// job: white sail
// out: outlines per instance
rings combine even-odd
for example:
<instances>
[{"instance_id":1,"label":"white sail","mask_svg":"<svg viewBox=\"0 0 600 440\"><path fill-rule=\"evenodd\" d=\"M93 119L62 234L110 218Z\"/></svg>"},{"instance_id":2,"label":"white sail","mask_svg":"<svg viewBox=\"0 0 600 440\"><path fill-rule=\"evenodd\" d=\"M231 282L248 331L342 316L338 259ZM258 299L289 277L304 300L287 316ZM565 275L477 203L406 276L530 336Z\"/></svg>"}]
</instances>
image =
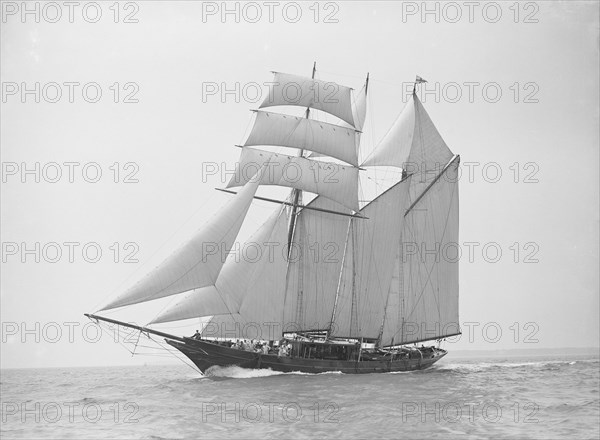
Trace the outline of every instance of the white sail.
<instances>
[{"instance_id":1,"label":"white sail","mask_svg":"<svg viewBox=\"0 0 600 440\"><path fill-rule=\"evenodd\" d=\"M289 220L286 207L282 206L244 243L239 252L229 257L216 281L216 286L192 291L176 304L164 311L150 323L157 323L224 314L242 314L247 320L267 321L275 319L280 320L285 282L285 274L287 262L287 225Z\"/></svg>"},{"instance_id":2,"label":"white sail","mask_svg":"<svg viewBox=\"0 0 600 440\"><path fill-rule=\"evenodd\" d=\"M307 108L312 108L326 112L339 118L354 127L354 121L351 103L351 88L334 83L290 74L275 72L272 86L269 89L269 94L260 106L262 108L273 106L297 106Z\"/></svg>"},{"instance_id":3,"label":"white sail","mask_svg":"<svg viewBox=\"0 0 600 440\"><path fill-rule=\"evenodd\" d=\"M367 89L368 85L366 83L355 97L354 106L354 115L355 125L356 129L362 131L364 127L366 121L367 103Z\"/></svg>"},{"instance_id":4,"label":"white sail","mask_svg":"<svg viewBox=\"0 0 600 440\"><path fill-rule=\"evenodd\" d=\"M413 174L410 193L413 201L417 198L434 178L438 175L453 156L453 154L440 135L417 96L413 94L411 99L407 104L391 128L378 145L375 150L365 161L361 166L392 166L402 168L409 174Z\"/></svg>"},{"instance_id":5,"label":"white sail","mask_svg":"<svg viewBox=\"0 0 600 440\"><path fill-rule=\"evenodd\" d=\"M317 161L301 157L278 154L244 146L234 175L228 184L227 188L243 185L253 176L257 169L261 169L264 165L268 163L260 183L264 185L278 185L307 191L324 196L341 204L350 209L358 211L358 168L334 163Z\"/></svg>"},{"instance_id":6,"label":"white sail","mask_svg":"<svg viewBox=\"0 0 600 440\"><path fill-rule=\"evenodd\" d=\"M240 313L229 314L214 316L202 331L203 338L214 338L245 339L249 340L253 339L264 340L277 340L281 338L283 332L279 318L276 320L258 320L248 319Z\"/></svg>"},{"instance_id":7,"label":"white sail","mask_svg":"<svg viewBox=\"0 0 600 440\"><path fill-rule=\"evenodd\" d=\"M296 330L321 330L329 328L337 290L337 286L343 258L344 248L350 217L304 208L298 215L294 237L295 247L292 253L288 269L288 280L285 298L284 321ZM350 213L347 209L332 201L322 197L318 197L306 206L344 213Z\"/></svg>"},{"instance_id":8,"label":"white sail","mask_svg":"<svg viewBox=\"0 0 600 440\"><path fill-rule=\"evenodd\" d=\"M257 111L255 123L249 136L243 146L257 146L261 145L282 146L308 150L338 159L358 167L357 148L358 135L356 130L307 118L262 111Z\"/></svg>"},{"instance_id":9,"label":"white sail","mask_svg":"<svg viewBox=\"0 0 600 440\"><path fill-rule=\"evenodd\" d=\"M446 165L452 158L453 154L444 141L418 98L413 94L414 99L415 113L415 132L412 145L409 156L405 165L405 169L409 174L413 174L410 192L411 199L413 202L443 170Z\"/></svg>"},{"instance_id":10,"label":"white sail","mask_svg":"<svg viewBox=\"0 0 600 440\"><path fill-rule=\"evenodd\" d=\"M105 310L139 303L161 298L195 289L213 285L237 236L260 181L262 169L258 171L229 203L187 242L135 285L100 310Z\"/></svg>"},{"instance_id":11,"label":"white sail","mask_svg":"<svg viewBox=\"0 0 600 440\"><path fill-rule=\"evenodd\" d=\"M403 262L403 296L404 302L402 315L404 326L400 323L394 337L396 343L407 343L440 338L459 333L458 314L459 265L458 258L459 207L457 173L459 161L457 157L417 203L406 215L402 236Z\"/></svg>"},{"instance_id":12,"label":"white sail","mask_svg":"<svg viewBox=\"0 0 600 440\"><path fill-rule=\"evenodd\" d=\"M364 162L361 166L393 166L403 168L408 159L413 142L415 127L415 104L413 99L411 98L381 141L378 144L373 152Z\"/></svg>"},{"instance_id":13,"label":"white sail","mask_svg":"<svg viewBox=\"0 0 600 440\"><path fill-rule=\"evenodd\" d=\"M403 279L402 250L401 239L396 245L396 254L394 267L387 300L381 338L381 346L391 345L396 342L400 343L400 331L402 320L402 313L404 301L403 294L404 290Z\"/></svg>"},{"instance_id":14,"label":"white sail","mask_svg":"<svg viewBox=\"0 0 600 440\"><path fill-rule=\"evenodd\" d=\"M346 253L347 261L344 265L343 285L344 289L339 292L334 326L335 336L365 337L375 339L379 337L390 285L392 280L397 248L394 243L398 244L408 203L408 192L411 178L407 178L395 185L368 204L359 212L369 220L356 219L352 221L351 245Z\"/></svg>"}]
</instances>

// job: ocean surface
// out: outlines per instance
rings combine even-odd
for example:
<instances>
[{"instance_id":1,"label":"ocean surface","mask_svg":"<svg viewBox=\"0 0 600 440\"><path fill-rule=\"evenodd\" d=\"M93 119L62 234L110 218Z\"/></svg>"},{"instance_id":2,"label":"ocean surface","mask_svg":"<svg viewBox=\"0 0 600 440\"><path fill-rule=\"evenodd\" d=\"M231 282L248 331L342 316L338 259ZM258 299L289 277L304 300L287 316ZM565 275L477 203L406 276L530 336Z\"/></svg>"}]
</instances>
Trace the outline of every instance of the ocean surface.
<instances>
[{"instance_id":1,"label":"ocean surface","mask_svg":"<svg viewBox=\"0 0 600 440\"><path fill-rule=\"evenodd\" d=\"M209 377L203 377L186 365L132 367L1 370L2 438L43 439L131 438L136 439L199 438L400 438L414 439L517 438L543 439L548 438L596 439L600 437L599 358L593 355L563 356L453 357L452 353L433 368L417 372L361 375L325 374L282 374L264 370L246 370L235 367L215 369Z\"/></svg>"}]
</instances>

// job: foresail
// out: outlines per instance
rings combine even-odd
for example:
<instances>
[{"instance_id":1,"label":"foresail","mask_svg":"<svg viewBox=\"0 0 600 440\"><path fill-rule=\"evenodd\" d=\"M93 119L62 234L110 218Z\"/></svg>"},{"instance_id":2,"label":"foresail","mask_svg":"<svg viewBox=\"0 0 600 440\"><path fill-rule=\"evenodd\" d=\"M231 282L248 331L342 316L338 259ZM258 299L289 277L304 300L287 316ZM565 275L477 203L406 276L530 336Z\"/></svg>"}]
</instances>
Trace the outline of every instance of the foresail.
<instances>
[{"instance_id":1,"label":"foresail","mask_svg":"<svg viewBox=\"0 0 600 440\"><path fill-rule=\"evenodd\" d=\"M274 79L268 95L260 106L262 108L273 106L295 106L320 110L335 116L354 127L355 123L353 116L351 102L351 88L334 83L290 74L275 72Z\"/></svg>"},{"instance_id":2,"label":"foresail","mask_svg":"<svg viewBox=\"0 0 600 440\"><path fill-rule=\"evenodd\" d=\"M181 301L161 313L150 323L157 323L224 314L230 315L243 314L245 319L263 322L281 319L282 298L285 282L285 271L287 263L287 226L289 219L286 206L282 206L234 253L229 257L216 281L216 285L209 288L195 290L186 295Z\"/></svg>"},{"instance_id":3,"label":"foresail","mask_svg":"<svg viewBox=\"0 0 600 440\"><path fill-rule=\"evenodd\" d=\"M408 204L408 192L411 178L410 177L394 185L359 211L369 220L353 219L351 232L342 277L332 332L333 336L348 337L362 337L375 339L379 337L389 290L395 264L396 248L393 244L399 242L405 214Z\"/></svg>"},{"instance_id":4,"label":"foresail","mask_svg":"<svg viewBox=\"0 0 600 440\"><path fill-rule=\"evenodd\" d=\"M100 310L106 310L148 301L169 296L191 290L214 285L225 261L227 255L236 238L260 182L262 167L255 175L251 177L238 194L201 229L188 241L139 282L116 299L105 306Z\"/></svg>"},{"instance_id":5,"label":"foresail","mask_svg":"<svg viewBox=\"0 0 600 440\"><path fill-rule=\"evenodd\" d=\"M409 343L455 335L460 332L458 317L459 267L458 239L459 227L458 169L459 161L457 157L424 195L406 215L402 235L403 286L402 291L402 321L395 325L396 331L390 334L396 343ZM389 338L383 343L389 343Z\"/></svg>"},{"instance_id":6,"label":"foresail","mask_svg":"<svg viewBox=\"0 0 600 440\"><path fill-rule=\"evenodd\" d=\"M292 328L299 330L321 330L329 328L334 307L349 221L349 217L310 209L303 209L298 215L294 237L294 247L290 259L287 276L287 287L285 293L284 320ZM306 206L337 212L349 213L348 209L332 201L322 197L318 197Z\"/></svg>"},{"instance_id":7,"label":"foresail","mask_svg":"<svg viewBox=\"0 0 600 440\"><path fill-rule=\"evenodd\" d=\"M251 178L257 169L261 169L265 164L269 164L262 176L261 185L276 185L299 189L321 195L339 203L346 207L355 211L359 210L358 199L358 168L335 163L318 161L297 156L291 156L273 153L262 150L244 147L234 174L227 186L228 188L243 185Z\"/></svg>"},{"instance_id":8,"label":"foresail","mask_svg":"<svg viewBox=\"0 0 600 440\"><path fill-rule=\"evenodd\" d=\"M311 119L271 112L257 111L253 128L243 146L258 146L262 145L281 146L308 150L338 159L358 167L357 149L358 135L356 130Z\"/></svg>"}]
</instances>

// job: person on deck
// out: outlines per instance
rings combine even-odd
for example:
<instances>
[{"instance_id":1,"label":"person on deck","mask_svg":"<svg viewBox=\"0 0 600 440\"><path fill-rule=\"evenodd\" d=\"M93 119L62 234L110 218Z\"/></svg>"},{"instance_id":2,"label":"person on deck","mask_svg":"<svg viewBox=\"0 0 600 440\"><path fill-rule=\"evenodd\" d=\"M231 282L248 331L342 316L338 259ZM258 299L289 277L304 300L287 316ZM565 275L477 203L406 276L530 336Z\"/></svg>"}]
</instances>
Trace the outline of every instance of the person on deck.
<instances>
[{"instance_id":1,"label":"person on deck","mask_svg":"<svg viewBox=\"0 0 600 440\"><path fill-rule=\"evenodd\" d=\"M195 333L192 337L192 338L197 340L201 339L201 335L197 329Z\"/></svg>"},{"instance_id":2,"label":"person on deck","mask_svg":"<svg viewBox=\"0 0 600 440\"><path fill-rule=\"evenodd\" d=\"M263 343L262 348L262 353L264 354L268 354L269 352L269 347L268 343L264 342L266 343Z\"/></svg>"}]
</instances>

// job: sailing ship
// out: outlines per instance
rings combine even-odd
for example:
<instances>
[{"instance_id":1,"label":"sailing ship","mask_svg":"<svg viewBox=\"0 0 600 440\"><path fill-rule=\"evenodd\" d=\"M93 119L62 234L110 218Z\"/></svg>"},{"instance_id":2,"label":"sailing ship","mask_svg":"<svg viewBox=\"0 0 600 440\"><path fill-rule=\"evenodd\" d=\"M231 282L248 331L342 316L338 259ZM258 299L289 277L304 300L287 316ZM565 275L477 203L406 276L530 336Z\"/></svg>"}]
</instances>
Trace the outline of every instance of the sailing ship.
<instances>
[{"instance_id":1,"label":"sailing ship","mask_svg":"<svg viewBox=\"0 0 600 440\"><path fill-rule=\"evenodd\" d=\"M210 221L149 274L98 311L105 311L177 295L181 296L143 327L95 314L86 314L90 319L131 327L148 336L157 335L186 356L203 372L215 366L237 366L245 368L269 368L276 371L366 373L426 369L447 354L439 345L441 340L461 333L458 321L458 260L447 253L458 241L458 155L453 154L440 135L416 94L421 77L415 81L412 95L385 136L363 161L360 146L366 115L369 75L358 92L347 86L315 78L316 64L310 78L276 72L267 96L254 114L254 123L243 145L236 171L224 191L234 194L228 204ZM242 258L232 250L251 204L256 199L275 203L276 209L263 225L242 246L255 252ZM370 200L359 200L361 172L379 169L395 169L396 180ZM200 333L190 337L167 334L150 325L194 318L209 319ZM269 185L289 188L289 195L283 201L256 195L258 187ZM438 345L424 347L424 341L438 341ZM280 112L272 112L270 107L284 107Z\"/></svg>"}]
</instances>

